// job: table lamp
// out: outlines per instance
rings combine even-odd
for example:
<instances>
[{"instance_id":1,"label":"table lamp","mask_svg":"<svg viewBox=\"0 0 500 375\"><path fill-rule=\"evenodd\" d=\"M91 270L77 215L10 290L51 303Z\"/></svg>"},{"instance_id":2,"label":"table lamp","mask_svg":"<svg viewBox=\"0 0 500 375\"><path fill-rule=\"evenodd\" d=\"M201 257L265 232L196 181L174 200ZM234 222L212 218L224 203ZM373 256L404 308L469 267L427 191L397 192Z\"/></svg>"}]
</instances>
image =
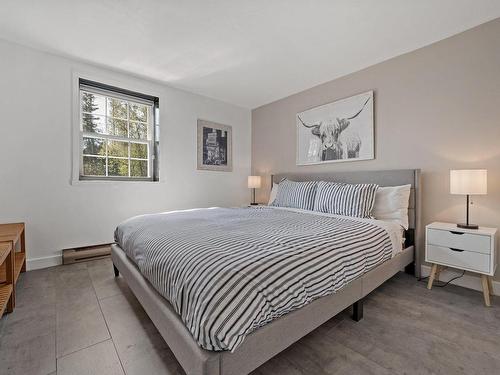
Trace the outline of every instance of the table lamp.
<instances>
[{"instance_id":1,"label":"table lamp","mask_svg":"<svg viewBox=\"0 0 500 375\"><path fill-rule=\"evenodd\" d=\"M261 176L248 176L248 188L253 189L253 199L251 205L257 205L257 203L255 201L255 189L260 188L261 186Z\"/></svg>"},{"instance_id":2,"label":"table lamp","mask_svg":"<svg viewBox=\"0 0 500 375\"><path fill-rule=\"evenodd\" d=\"M457 224L457 227L468 229L477 229L480 227L476 224L469 224L469 195L483 195L487 194L487 170L481 169L471 169L469 170L450 170L450 194L466 195L466 222Z\"/></svg>"}]
</instances>

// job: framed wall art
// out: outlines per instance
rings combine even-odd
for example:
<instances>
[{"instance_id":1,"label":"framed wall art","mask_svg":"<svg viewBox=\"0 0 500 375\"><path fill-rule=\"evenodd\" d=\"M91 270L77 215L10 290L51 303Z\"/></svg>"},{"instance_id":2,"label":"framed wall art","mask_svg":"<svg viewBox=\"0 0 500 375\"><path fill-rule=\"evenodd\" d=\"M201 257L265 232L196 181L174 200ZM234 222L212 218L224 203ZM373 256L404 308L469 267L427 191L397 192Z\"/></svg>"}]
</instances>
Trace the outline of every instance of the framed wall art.
<instances>
[{"instance_id":1,"label":"framed wall art","mask_svg":"<svg viewBox=\"0 0 500 375\"><path fill-rule=\"evenodd\" d=\"M232 171L232 127L205 120L198 119L197 126L197 169L202 170L225 171Z\"/></svg>"},{"instance_id":2,"label":"framed wall art","mask_svg":"<svg viewBox=\"0 0 500 375\"><path fill-rule=\"evenodd\" d=\"M296 114L297 140L296 161L297 165L303 165L374 159L374 140L373 91L369 91L364 93L313 108L300 113Z\"/></svg>"}]
</instances>

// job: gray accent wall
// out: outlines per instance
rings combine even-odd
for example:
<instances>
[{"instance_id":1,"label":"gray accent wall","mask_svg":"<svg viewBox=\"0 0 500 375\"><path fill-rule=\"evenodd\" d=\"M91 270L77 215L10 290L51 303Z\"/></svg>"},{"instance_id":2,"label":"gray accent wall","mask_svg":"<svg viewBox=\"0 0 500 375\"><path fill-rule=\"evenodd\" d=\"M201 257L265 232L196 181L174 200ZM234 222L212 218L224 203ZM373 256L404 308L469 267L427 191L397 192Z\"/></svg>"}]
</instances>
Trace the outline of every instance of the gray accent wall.
<instances>
[{"instance_id":1,"label":"gray accent wall","mask_svg":"<svg viewBox=\"0 0 500 375\"><path fill-rule=\"evenodd\" d=\"M257 191L257 200L263 202L268 198L270 174L420 168L422 173L422 218L424 226L433 221L459 222L465 219L465 197L449 195L449 169L488 168L488 195L474 197L470 220L484 226L500 227L500 18L460 34L407 54L395 58L258 108L252 110L252 173L264 176L263 187ZM296 166L296 114L306 109L363 92L369 90L375 90L375 160L306 166ZM423 254L423 247L418 250Z\"/></svg>"}]
</instances>

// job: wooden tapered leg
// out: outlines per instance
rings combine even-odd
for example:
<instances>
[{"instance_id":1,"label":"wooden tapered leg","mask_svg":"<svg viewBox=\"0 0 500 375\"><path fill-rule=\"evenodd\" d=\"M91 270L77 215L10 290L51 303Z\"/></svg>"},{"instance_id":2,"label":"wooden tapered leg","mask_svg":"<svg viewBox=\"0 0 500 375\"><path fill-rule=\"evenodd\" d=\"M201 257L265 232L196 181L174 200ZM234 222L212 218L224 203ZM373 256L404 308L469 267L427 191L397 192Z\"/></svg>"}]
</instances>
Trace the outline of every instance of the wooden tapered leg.
<instances>
[{"instance_id":1,"label":"wooden tapered leg","mask_svg":"<svg viewBox=\"0 0 500 375\"><path fill-rule=\"evenodd\" d=\"M437 264L433 264L431 270L431 272L429 276L429 279L427 287L429 290L433 288L432 287L436 274L438 265Z\"/></svg>"},{"instance_id":2,"label":"wooden tapered leg","mask_svg":"<svg viewBox=\"0 0 500 375\"><path fill-rule=\"evenodd\" d=\"M487 276L488 284L489 293L490 295L494 295L493 285L492 283L493 277L491 276Z\"/></svg>"},{"instance_id":3,"label":"wooden tapered leg","mask_svg":"<svg viewBox=\"0 0 500 375\"><path fill-rule=\"evenodd\" d=\"M441 272L445 269L443 268L445 267L438 265L436 269L435 278L434 276L434 281L439 281L440 276Z\"/></svg>"},{"instance_id":4,"label":"wooden tapered leg","mask_svg":"<svg viewBox=\"0 0 500 375\"><path fill-rule=\"evenodd\" d=\"M488 276L486 275L481 275L481 279L483 291L484 301L485 305L489 307L491 306L490 299L490 294L489 287Z\"/></svg>"}]
</instances>

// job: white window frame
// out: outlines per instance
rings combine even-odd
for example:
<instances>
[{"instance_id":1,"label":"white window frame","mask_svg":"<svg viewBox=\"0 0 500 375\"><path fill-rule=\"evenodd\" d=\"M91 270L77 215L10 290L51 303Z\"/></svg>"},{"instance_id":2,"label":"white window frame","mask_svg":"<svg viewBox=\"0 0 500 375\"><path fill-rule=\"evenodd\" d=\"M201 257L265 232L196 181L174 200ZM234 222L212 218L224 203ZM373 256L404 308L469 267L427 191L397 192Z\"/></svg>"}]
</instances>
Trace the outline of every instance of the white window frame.
<instances>
[{"instance_id":1,"label":"white window frame","mask_svg":"<svg viewBox=\"0 0 500 375\"><path fill-rule=\"evenodd\" d=\"M83 93L87 93L99 95L106 97L104 115L106 122L110 118L127 121L127 137L91 132L86 132L82 129L83 117L84 114L95 115L91 113L85 113L80 110L80 180L92 179L135 180L141 180L149 181L153 179L154 146L153 142L154 130L153 119L154 103L143 102L138 99L133 97L127 98L126 96L111 92L107 92L90 88L84 88L80 87L80 100ZM139 122L147 125L147 131L148 135L147 139L140 139L130 138L129 130L130 122L137 122L135 121L130 121L129 107L129 103L145 105L149 107L147 123ZM83 160L84 156L102 158L106 159L106 176L83 175ZM84 138L90 138L105 139L106 156L99 155L83 154L83 144ZM114 99L127 102L127 118L116 118L107 115L108 98ZM109 158L119 159L128 161L128 176L108 176L108 162ZM108 145L108 140L114 140L128 143L128 157L109 156L107 151ZM131 171L131 160L147 161L148 165L148 177L134 177L130 175ZM148 159L136 158L130 157L130 147L131 143L146 144L148 149Z\"/></svg>"},{"instance_id":2,"label":"white window frame","mask_svg":"<svg viewBox=\"0 0 500 375\"><path fill-rule=\"evenodd\" d=\"M82 126L81 97L80 80L92 81L101 83L104 85L126 89L135 92L146 92L153 97L159 97L158 93L152 93L150 88L141 87L127 82L117 81L112 81L107 78L74 72L73 75L73 81L72 136L73 140L72 145L73 150L71 183L74 185L90 183L94 183L159 182L158 166L154 172L154 162L158 163L157 157L159 152L157 149L159 140L159 113L158 108L153 105L148 114L148 139L138 139L105 134L89 132L84 132ZM83 141L84 137L88 137L105 139L107 148L107 139L112 140L123 141L129 143L128 157L116 157L112 156L108 158L125 159L129 160L129 176L83 176ZM148 177L130 177L130 160L145 160L147 159L133 158L130 157L130 143L148 144ZM82 90L109 97L134 103L151 105L151 102L137 97L105 90L98 92L99 88ZM108 160L107 151L105 156L95 155ZM128 106L127 107L127 122L129 121ZM109 117L106 110L104 117ZM108 162L106 162L106 172L108 167Z\"/></svg>"}]
</instances>

